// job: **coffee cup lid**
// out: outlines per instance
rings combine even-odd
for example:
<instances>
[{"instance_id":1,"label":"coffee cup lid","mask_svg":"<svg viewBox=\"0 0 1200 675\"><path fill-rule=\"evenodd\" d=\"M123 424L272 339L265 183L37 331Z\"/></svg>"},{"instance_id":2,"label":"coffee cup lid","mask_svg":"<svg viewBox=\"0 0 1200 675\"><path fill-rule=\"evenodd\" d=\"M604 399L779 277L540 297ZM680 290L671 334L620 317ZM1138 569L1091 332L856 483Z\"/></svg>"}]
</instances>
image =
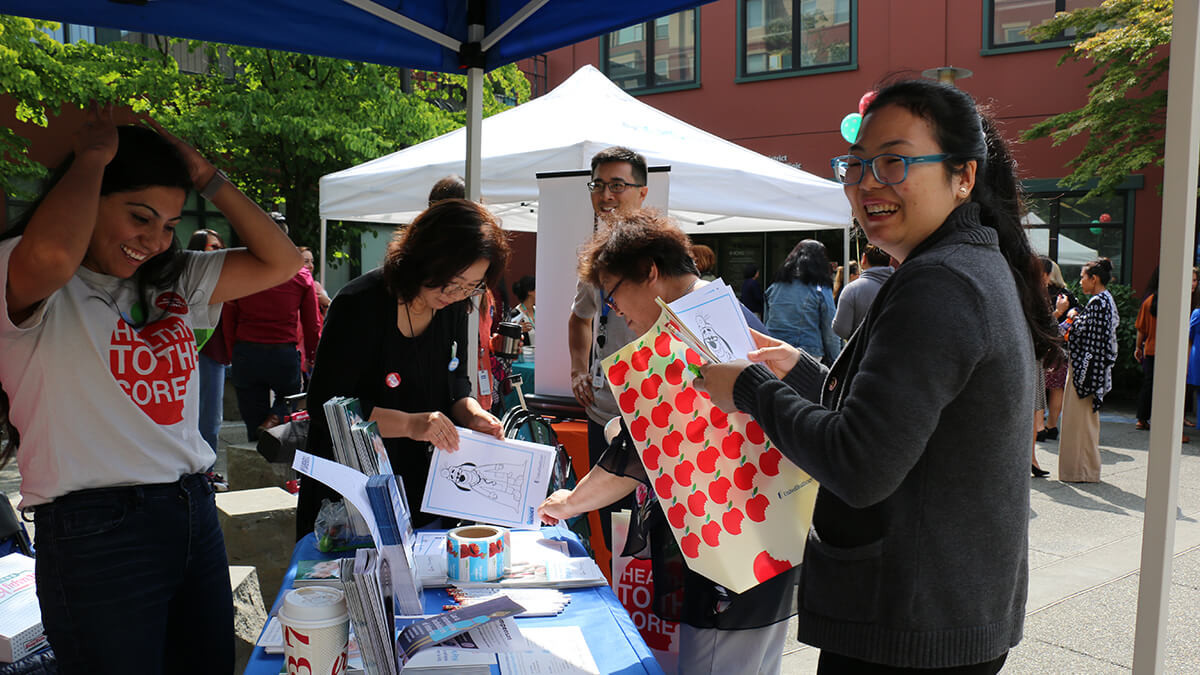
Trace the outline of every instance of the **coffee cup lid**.
<instances>
[{"instance_id":1,"label":"coffee cup lid","mask_svg":"<svg viewBox=\"0 0 1200 675\"><path fill-rule=\"evenodd\" d=\"M316 622L334 620L345 617L347 609L343 591L336 588L320 586L312 586L291 590L285 595L280 611L281 618L287 621Z\"/></svg>"}]
</instances>

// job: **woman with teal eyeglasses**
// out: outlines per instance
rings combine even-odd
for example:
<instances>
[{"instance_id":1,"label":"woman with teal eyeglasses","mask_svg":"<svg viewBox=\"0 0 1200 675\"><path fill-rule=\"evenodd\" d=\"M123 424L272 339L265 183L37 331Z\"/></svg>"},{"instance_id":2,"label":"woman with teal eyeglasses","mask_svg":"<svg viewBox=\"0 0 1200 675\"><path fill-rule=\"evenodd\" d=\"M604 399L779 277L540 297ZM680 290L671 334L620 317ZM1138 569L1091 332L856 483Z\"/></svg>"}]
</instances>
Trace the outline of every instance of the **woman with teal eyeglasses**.
<instances>
[{"instance_id":1,"label":"woman with teal eyeglasses","mask_svg":"<svg viewBox=\"0 0 1200 675\"><path fill-rule=\"evenodd\" d=\"M749 360L702 367L701 385L720 408L751 413L788 459L817 479L821 486L808 536L799 584L799 640L821 649L817 673L996 673L1021 638L1028 581L1029 444L1035 360L1055 346L1058 334L1050 318L1040 271L1021 226L1018 189L1007 145L968 95L955 87L924 81L902 81L882 89L867 108L859 137L846 155L833 159L834 172L870 242L901 261L831 369L783 342L760 336Z\"/></svg>"},{"instance_id":2,"label":"woman with teal eyeglasses","mask_svg":"<svg viewBox=\"0 0 1200 675\"><path fill-rule=\"evenodd\" d=\"M318 349L308 395L310 421L308 452L326 458L333 458L331 435L322 404L336 395L358 398L364 418L377 422L394 471L403 480L415 527L431 524L433 517L420 512L432 446L457 451L458 435L455 425L500 437L501 423L472 397L468 367L467 322L469 301L498 280L510 254L506 236L493 216L479 204L463 199L446 199L431 206L411 224L398 231L380 267L350 282L338 292L330 307ZM312 531L323 498L337 499L336 494L316 480L302 481L297 512L297 540Z\"/></svg>"}]
</instances>

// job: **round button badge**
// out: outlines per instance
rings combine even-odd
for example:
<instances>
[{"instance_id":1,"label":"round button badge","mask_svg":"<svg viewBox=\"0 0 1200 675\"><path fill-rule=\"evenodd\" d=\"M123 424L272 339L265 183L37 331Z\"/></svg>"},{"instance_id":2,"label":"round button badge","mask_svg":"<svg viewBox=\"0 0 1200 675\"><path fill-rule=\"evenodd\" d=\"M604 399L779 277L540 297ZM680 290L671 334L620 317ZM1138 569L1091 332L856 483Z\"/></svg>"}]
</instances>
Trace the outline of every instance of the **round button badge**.
<instances>
[{"instance_id":1,"label":"round button badge","mask_svg":"<svg viewBox=\"0 0 1200 675\"><path fill-rule=\"evenodd\" d=\"M391 372L386 375L385 380L386 385L390 388L396 388L400 385L401 379L398 373L394 372Z\"/></svg>"}]
</instances>

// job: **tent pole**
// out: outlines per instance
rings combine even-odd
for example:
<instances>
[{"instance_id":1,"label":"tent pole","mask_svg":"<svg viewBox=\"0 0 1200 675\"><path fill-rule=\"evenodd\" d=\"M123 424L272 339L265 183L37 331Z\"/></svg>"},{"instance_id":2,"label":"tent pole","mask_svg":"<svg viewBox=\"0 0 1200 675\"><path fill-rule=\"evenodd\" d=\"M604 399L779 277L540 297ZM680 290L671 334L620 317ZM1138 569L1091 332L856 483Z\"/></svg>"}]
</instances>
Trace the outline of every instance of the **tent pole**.
<instances>
[{"instance_id":1,"label":"tent pole","mask_svg":"<svg viewBox=\"0 0 1200 675\"><path fill-rule=\"evenodd\" d=\"M326 251L327 241L327 220L321 217L320 226L320 244L319 249L320 253L319 264L319 282L324 288L326 281L326 261L327 255Z\"/></svg>"},{"instance_id":2,"label":"tent pole","mask_svg":"<svg viewBox=\"0 0 1200 675\"><path fill-rule=\"evenodd\" d=\"M467 198L478 202L481 197L481 135L483 82L484 76L482 68L469 68L468 73L467 98L466 146L466 184Z\"/></svg>"},{"instance_id":3,"label":"tent pole","mask_svg":"<svg viewBox=\"0 0 1200 675\"><path fill-rule=\"evenodd\" d=\"M1195 149L1200 145L1200 124L1196 118L1200 105L1200 90L1195 79L1200 76L1200 51L1196 37L1200 31L1200 6L1194 2L1177 2L1174 9L1169 71L1162 223L1159 258L1160 267L1159 302L1152 418L1132 673L1139 675L1163 673L1175 528L1187 346L1191 268L1193 263L1198 165Z\"/></svg>"}]
</instances>

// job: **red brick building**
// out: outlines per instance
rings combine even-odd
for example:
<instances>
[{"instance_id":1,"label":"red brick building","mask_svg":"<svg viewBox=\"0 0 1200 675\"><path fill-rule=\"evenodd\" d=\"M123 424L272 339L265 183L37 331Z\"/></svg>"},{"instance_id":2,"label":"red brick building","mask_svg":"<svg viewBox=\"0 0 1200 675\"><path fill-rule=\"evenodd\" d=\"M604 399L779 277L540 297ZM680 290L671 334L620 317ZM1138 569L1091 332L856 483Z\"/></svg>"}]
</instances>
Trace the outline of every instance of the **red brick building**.
<instances>
[{"instance_id":1,"label":"red brick building","mask_svg":"<svg viewBox=\"0 0 1200 675\"><path fill-rule=\"evenodd\" d=\"M1070 43L1069 36L1051 44L1031 44L1023 31L1061 11L1099 4L1097 0L720 0L694 9L633 26L551 52L539 66L546 79L534 83L542 91L556 86L585 64L595 65L622 87L656 108L719 136L822 176L829 176L829 158L845 152L847 145L838 132L842 117L856 110L860 96L888 76L952 66L972 72L955 83L992 109L1010 141L1042 118L1083 106L1087 93L1086 63L1056 64ZM1117 195L1100 201L1081 202L1082 192L1063 191L1056 182L1070 172L1065 166L1083 147L1077 140L1055 148L1047 140L1013 145L1028 195L1034 247L1060 261L1068 279L1077 277L1080 263L1099 254L1113 259L1120 282L1143 284L1156 263L1161 215L1161 169L1154 166L1128 178ZM713 246L722 262L759 256L769 276L797 240L817 233L710 235L696 239ZM836 257L842 248L836 233L819 235Z\"/></svg>"}]
</instances>

